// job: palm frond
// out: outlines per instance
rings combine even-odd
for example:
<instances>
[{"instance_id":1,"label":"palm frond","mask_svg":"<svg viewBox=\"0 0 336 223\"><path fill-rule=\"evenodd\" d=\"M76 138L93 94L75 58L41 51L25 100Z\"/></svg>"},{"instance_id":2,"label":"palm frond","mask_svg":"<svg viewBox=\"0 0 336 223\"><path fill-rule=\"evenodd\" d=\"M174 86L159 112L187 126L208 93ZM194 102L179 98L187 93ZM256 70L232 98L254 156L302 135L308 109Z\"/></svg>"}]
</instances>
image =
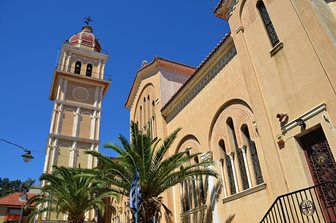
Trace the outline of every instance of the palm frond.
<instances>
[{"instance_id":1,"label":"palm frond","mask_svg":"<svg viewBox=\"0 0 336 223\"><path fill-rule=\"evenodd\" d=\"M60 213L68 214L69 217L82 216L89 210L96 208L100 209L104 207L103 198L106 197L112 197L116 198L118 197L116 193L110 190L103 181L98 180L92 173L96 173L96 170L84 170L76 168L55 167L54 173L42 175L40 179L45 182L45 186L41 188L42 192L41 194L31 199L27 203L27 205L33 205L36 207L30 217L36 216L42 212L51 211L55 212L57 215ZM44 207L42 208L36 208L38 207ZM103 156L98 156L103 158Z\"/></svg>"},{"instance_id":2,"label":"palm frond","mask_svg":"<svg viewBox=\"0 0 336 223\"><path fill-rule=\"evenodd\" d=\"M103 147L109 148L117 152L118 156L112 159L93 151L87 152L97 158L99 162L99 166L92 174L101 185L109 185L110 190L128 196L129 190L136 171L139 170L140 176L140 189L143 202L150 206L150 202L154 202L152 208L155 208L154 212L148 210L143 212L148 218L148 213L158 213L159 209L163 208L166 213L170 213L162 201L158 202L159 196L169 188L182 182L191 177L202 178L202 176L217 176L216 172L206 167L214 163L210 161L202 161L197 163L193 162L200 153L191 153L191 149L177 152L168 156L168 152L181 129L177 129L165 139L161 142L160 138L153 142L149 131L145 132L140 131L136 123L131 122L131 134L130 143L124 136L119 136L120 146L116 144L107 144Z\"/></svg>"}]
</instances>

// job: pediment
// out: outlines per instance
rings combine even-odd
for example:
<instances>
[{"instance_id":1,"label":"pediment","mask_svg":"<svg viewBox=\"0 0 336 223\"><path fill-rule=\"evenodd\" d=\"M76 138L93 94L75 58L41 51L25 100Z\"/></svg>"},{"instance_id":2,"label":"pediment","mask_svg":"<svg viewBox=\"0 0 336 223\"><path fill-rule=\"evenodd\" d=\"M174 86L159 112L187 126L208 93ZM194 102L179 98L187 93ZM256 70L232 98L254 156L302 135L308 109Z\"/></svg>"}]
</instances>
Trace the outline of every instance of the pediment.
<instances>
[{"instance_id":1,"label":"pediment","mask_svg":"<svg viewBox=\"0 0 336 223\"><path fill-rule=\"evenodd\" d=\"M162 58L156 57L152 62L144 66L139 69L134 80L125 105L125 107L129 109L131 108L138 91L141 83L141 81L150 77L157 74L160 69L164 69L172 71L176 73L180 73L182 74L191 76L194 72L195 68L190 66L172 61Z\"/></svg>"}]
</instances>

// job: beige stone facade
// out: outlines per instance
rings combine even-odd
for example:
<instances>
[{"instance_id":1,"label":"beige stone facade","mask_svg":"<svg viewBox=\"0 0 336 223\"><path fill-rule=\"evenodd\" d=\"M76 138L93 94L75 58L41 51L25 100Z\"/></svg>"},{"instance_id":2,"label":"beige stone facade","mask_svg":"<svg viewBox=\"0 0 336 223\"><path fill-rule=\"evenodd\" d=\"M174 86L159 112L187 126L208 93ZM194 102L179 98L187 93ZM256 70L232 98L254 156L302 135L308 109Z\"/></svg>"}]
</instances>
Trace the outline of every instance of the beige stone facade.
<instances>
[{"instance_id":1,"label":"beige stone facade","mask_svg":"<svg viewBox=\"0 0 336 223\"><path fill-rule=\"evenodd\" d=\"M138 123L141 128L152 130L153 137L164 138L177 128L183 127L169 154L192 146L194 152L211 152L224 187L221 197L213 213L215 222L223 222L230 215L235 215L235 222L260 222L278 196L321 183L324 179L323 169L316 170L310 152L323 141L324 157L318 156L320 161L329 160L328 179L335 182L336 130L334 124L336 120L336 34L335 1L315 0L262 0L221 0L215 10L215 14L229 23L231 31L198 67L194 68L161 58L156 58L150 63L143 66L136 75L125 106L130 110L130 119ZM175 222L182 222L181 215L190 217L184 218L183 222L194 222L192 216L197 210L196 202L191 197L187 209L181 199L182 188L179 184L163 195L166 203L173 212ZM122 206L118 222L128 222L125 218L126 209ZM308 141L317 135L321 138L311 147Z\"/></svg>"},{"instance_id":2,"label":"beige stone facade","mask_svg":"<svg viewBox=\"0 0 336 223\"><path fill-rule=\"evenodd\" d=\"M101 52L100 46L98 41L93 34L91 26L84 26L81 32L71 37L68 42L63 45L57 67L54 73L53 80L50 92L50 100L55 101L52 115L44 168L44 173L49 173L53 171L53 166L59 166L83 168L92 168L97 165L97 161L91 155L87 155L85 152L91 150L98 151L100 123L103 98L111 82L104 77L104 68L109 56ZM57 218L54 213L43 216L43 220L66 220L66 216L61 216ZM95 217L93 211L86 214L86 220L91 220Z\"/></svg>"}]
</instances>

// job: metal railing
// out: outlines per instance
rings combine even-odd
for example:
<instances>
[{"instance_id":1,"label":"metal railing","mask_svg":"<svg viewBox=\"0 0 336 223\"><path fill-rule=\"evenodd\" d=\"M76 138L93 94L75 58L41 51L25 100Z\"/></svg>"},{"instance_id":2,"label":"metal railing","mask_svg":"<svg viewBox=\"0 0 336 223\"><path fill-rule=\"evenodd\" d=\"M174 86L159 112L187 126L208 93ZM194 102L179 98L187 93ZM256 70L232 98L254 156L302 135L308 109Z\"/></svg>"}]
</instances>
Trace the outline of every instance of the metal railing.
<instances>
[{"instance_id":1,"label":"metal railing","mask_svg":"<svg viewBox=\"0 0 336 223\"><path fill-rule=\"evenodd\" d=\"M318 185L299 190L283 195L279 196L274 202L263 218L259 223L298 223L296 222L305 223L313 223L318 222L329 223L336 222L336 182L329 182Z\"/></svg>"},{"instance_id":2,"label":"metal railing","mask_svg":"<svg viewBox=\"0 0 336 223\"><path fill-rule=\"evenodd\" d=\"M79 74L77 73L75 73L75 66L67 66L60 64L56 64L56 65L55 69L61 71L71 73L77 75L79 75L86 76L86 72L87 72L86 67L82 65L81 69L79 70ZM87 76L88 77L95 79L97 79L101 80L101 78L94 77L97 76L99 77L101 75L100 73L91 71L91 76ZM111 75L108 75L104 73L104 77L103 80L111 81L112 79Z\"/></svg>"}]
</instances>

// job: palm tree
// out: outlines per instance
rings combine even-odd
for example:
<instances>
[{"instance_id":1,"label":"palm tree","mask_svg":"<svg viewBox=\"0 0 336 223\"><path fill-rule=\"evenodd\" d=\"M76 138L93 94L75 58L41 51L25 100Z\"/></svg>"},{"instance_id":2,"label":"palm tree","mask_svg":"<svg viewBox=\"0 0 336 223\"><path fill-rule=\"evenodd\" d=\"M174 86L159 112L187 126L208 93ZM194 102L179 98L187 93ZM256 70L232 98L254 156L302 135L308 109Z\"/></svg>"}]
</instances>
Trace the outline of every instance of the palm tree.
<instances>
[{"instance_id":1,"label":"palm tree","mask_svg":"<svg viewBox=\"0 0 336 223\"><path fill-rule=\"evenodd\" d=\"M45 186L41 187L41 193L27 202L27 206L34 205L35 209L29 216L29 220L32 221L35 216L45 212L55 212L57 215L61 213L68 215L68 222L73 223L83 223L85 218L85 213L90 210L103 210L104 205L103 198L108 197L112 197L116 198L118 197L116 193L112 192L108 189L104 188L104 185L98 184L95 179L83 173L82 169L75 168L55 167L55 171L50 174L44 174L40 177L40 181L44 182Z\"/></svg>"},{"instance_id":2,"label":"palm tree","mask_svg":"<svg viewBox=\"0 0 336 223\"><path fill-rule=\"evenodd\" d=\"M94 170L97 177L104 182L110 184L111 190L126 196L129 196L130 189L136 170L139 170L141 197L142 197L141 218L143 222L153 222L154 219L158 219L161 214L161 206L165 211L164 213L167 220L171 214L167 207L163 205L162 199L160 196L163 192L188 178L193 176L206 175L216 176L216 173L206 167L212 164L212 161L202 161L198 163L189 162L199 155L199 153L191 154L189 149L185 151L178 152L172 155L167 154L169 149L176 137L180 129L176 130L161 143L161 140L152 141L150 132L142 133L136 124L131 122L131 142L129 143L127 139L120 135L119 138L122 146L115 144L108 144L103 147L108 148L118 153L117 157L112 159L109 157L94 151L88 151L88 153L98 158L99 164L99 169Z\"/></svg>"}]
</instances>

